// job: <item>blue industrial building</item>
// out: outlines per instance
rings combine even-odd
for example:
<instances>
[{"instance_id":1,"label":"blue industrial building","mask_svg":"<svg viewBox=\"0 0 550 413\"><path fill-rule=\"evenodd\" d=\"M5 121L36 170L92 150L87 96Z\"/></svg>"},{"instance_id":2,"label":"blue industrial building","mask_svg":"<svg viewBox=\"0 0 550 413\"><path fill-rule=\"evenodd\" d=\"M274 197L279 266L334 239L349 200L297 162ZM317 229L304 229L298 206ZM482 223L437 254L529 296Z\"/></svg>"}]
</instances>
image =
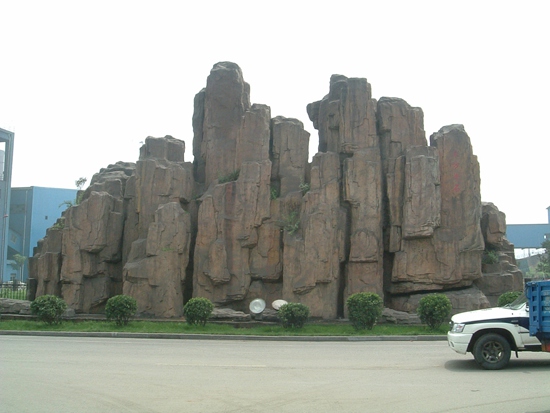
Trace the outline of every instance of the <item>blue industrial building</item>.
<instances>
[{"instance_id":1,"label":"blue industrial building","mask_svg":"<svg viewBox=\"0 0 550 413\"><path fill-rule=\"evenodd\" d=\"M9 224L10 195L11 193L11 180L13 156L14 133L0 128L0 218L0 270L3 276L6 263L8 248L7 242L8 238Z\"/></svg>"},{"instance_id":2,"label":"blue industrial building","mask_svg":"<svg viewBox=\"0 0 550 413\"><path fill-rule=\"evenodd\" d=\"M38 241L46 235L46 230L53 225L67 207L67 203L74 203L77 195L77 189L68 189L37 187L32 186L24 188L12 188L9 218L9 229L7 259L3 278L4 282L13 279L26 282L28 275L28 266L26 261L21 269L16 266L12 256L17 254L27 257L33 256L33 250L37 245Z\"/></svg>"},{"instance_id":3,"label":"blue industrial building","mask_svg":"<svg viewBox=\"0 0 550 413\"><path fill-rule=\"evenodd\" d=\"M507 225L506 234L507 239L512 243L516 249L540 249L542 244L546 239L550 239L550 207L547 208L548 214L548 223L544 224L513 224Z\"/></svg>"}]
</instances>

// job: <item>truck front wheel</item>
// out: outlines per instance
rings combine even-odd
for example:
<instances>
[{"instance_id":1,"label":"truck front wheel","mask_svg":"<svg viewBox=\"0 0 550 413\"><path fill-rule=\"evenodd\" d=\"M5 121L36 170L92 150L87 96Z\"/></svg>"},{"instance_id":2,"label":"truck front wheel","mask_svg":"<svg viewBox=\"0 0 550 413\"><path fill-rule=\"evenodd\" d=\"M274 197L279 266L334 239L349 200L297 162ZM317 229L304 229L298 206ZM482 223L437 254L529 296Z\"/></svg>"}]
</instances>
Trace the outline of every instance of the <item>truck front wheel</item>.
<instances>
[{"instance_id":1,"label":"truck front wheel","mask_svg":"<svg viewBox=\"0 0 550 413\"><path fill-rule=\"evenodd\" d=\"M501 335L494 333L487 333L478 338L473 347L473 354L476 361L482 368L490 370L496 370L504 368L508 364L511 354L511 348L509 342Z\"/></svg>"}]
</instances>

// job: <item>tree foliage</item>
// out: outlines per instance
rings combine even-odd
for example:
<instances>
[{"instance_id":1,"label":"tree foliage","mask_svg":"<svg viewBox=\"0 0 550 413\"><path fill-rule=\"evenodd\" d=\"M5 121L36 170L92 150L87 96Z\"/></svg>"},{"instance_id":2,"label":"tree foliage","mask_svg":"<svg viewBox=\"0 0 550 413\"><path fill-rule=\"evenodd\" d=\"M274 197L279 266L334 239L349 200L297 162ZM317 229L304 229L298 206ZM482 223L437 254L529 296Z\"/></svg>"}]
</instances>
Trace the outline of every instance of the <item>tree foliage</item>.
<instances>
[{"instance_id":1,"label":"tree foliage","mask_svg":"<svg viewBox=\"0 0 550 413\"><path fill-rule=\"evenodd\" d=\"M548 239L543 242L542 242L541 246L545 249L545 253L540 256L540 260L536 267L537 271L544 274L544 278L550 278L550 239Z\"/></svg>"},{"instance_id":2,"label":"tree foliage","mask_svg":"<svg viewBox=\"0 0 550 413\"><path fill-rule=\"evenodd\" d=\"M515 301L522 293L522 291L509 291L511 292L506 292L500 295L498 299L498 304L497 302L498 307L502 307Z\"/></svg>"}]
</instances>

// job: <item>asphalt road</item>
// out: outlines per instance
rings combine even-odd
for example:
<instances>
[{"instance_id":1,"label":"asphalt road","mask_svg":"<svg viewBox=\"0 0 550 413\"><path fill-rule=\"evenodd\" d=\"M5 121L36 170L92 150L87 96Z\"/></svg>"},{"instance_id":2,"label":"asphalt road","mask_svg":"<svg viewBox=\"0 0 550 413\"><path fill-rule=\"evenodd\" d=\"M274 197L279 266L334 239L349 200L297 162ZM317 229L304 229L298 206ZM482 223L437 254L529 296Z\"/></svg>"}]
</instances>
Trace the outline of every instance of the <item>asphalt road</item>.
<instances>
[{"instance_id":1,"label":"asphalt road","mask_svg":"<svg viewBox=\"0 0 550 413\"><path fill-rule=\"evenodd\" d=\"M175 340L67 337L0 336L0 413L47 412L64 413L95 412L334 412L465 412L531 413L550 412L550 353L522 353L518 359L513 358L508 369L499 371L485 371L478 368L470 355L461 356L449 349L444 341L429 342L407 341L351 342L334 342Z\"/></svg>"}]
</instances>

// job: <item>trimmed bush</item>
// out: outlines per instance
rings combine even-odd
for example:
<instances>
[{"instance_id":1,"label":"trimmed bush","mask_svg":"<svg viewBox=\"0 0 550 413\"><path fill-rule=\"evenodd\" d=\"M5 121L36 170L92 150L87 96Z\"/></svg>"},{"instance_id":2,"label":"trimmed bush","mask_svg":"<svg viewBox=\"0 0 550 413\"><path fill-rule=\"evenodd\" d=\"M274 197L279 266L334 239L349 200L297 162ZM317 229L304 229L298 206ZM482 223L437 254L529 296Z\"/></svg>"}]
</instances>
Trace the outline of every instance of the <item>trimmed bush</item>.
<instances>
[{"instance_id":1,"label":"trimmed bush","mask_svg":"<svg viewBox=\"0 0 550 413\"><path fill-rule=\"evenodd\" d=\"M105 313L108 320L114 320L116 324L120 326L128 324L130 318L134 316L137 310L137 301L132 297L125 295L119 295L112 297L107 301L105 309Z\"/></svg>"},{"instance_id":2,"label":"trimmed bush","mask_svg":"<svg viewBox=\"0 0 550 413\"><path fill-rule=\"evenodd\" d=\"M502 307L515 301L522 293L521 291L513 291L509 292L506 292L499 296L497 305L499 306L497 307Z\"/></svg>"},{"instance_id":3,"label":"trimmed bush","mask_svg":"<svg viewBox=\"0 0 550 413\"><path fill-rule=\"evenodd\" d=\"M306 305L299 303L287 303L280 307L278 311L278 315L281 322L284 328L302 328L307 321L309 317L309 309Z\"/></svg>"},{"instance_id":4,"label":"trimmed bush","mask_svg":"<svg viewBox=\"0 0 550 413\"><path fill-rule=\"evenodd\" d=\"M214 308L213 303L209 299L200 297L196 297L189 300L184 306L183 311L186 321L190 325L200 325L204 326L211 314Z\"/></svg>"},{"instance_id":5,"label":"trimmed bush","mask_svg":"<svg viewBox=\"0 0 550 413\"><path fill-rule=\"evenodd\" d=\"M379 294L373 293L362 292L351 295L346 302L348 310L348 318L356 330L366 329L371 330L381 315L383 310L383 302Z\"/></svg>"},{"instance_id":6,"label":"trimmed bush","mask_svg":"<svg viewBox=\"0 0 550 413\"><path fill-rule=\"evenodd\" d=\"M61 317L67 307L67 305L64 300L53 295L44 295L36 298L30 305L31 313L37 316L38 319L48 324L56 324L61 322Z\"/></svg>"},{"instance_id":7,"label":"trimmed bush","mask_svg":"<svg viewBox=\"0 0 550 413\"><path fill-rule=\"evenodd\" d=\"M452 308L451 302L447 296L443 294L431 294L424 297L420 300L417 312L423 324L427 324L430 329L434 330L440 327L442 323L448 319Z\"/></svg>"}]
</instances>

